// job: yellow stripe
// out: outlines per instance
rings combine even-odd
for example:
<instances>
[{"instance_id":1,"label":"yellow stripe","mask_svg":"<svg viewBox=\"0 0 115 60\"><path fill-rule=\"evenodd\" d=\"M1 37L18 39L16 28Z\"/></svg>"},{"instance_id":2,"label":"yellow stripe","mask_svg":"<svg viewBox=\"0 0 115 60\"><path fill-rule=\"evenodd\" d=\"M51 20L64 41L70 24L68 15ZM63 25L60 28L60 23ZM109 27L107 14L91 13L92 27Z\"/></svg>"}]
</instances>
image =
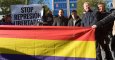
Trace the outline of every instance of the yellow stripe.
<instances>
[{"instance_id":1,"label":"yellow stripe","mask_svg":"<svg viewBox=\"0 0 115 60\"><path fill-rule=\"evenodd\" d=\"M66 41L62 40L64 41L60 40L41 40L27 39L11 38L0 38L0 48L10 49L11 50L20 52L25 54L32 55L36 55L51 56L55 56L70 57L74 57L89 58L96 58L95 43L95 41ZM20 54L20 53L8 51L7 50L0 52L0 53L7 54Z\"/></svg>"}]
</instances>

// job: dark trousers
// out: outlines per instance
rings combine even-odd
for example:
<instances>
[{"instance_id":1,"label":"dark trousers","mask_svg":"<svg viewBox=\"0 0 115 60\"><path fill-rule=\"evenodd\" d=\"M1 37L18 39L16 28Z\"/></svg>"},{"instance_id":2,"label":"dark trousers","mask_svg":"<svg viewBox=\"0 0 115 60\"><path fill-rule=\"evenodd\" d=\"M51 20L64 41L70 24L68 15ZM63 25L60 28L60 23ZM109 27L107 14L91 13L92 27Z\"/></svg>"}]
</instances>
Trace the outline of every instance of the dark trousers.
<instances>
[{"instance_id":1,"label":"dark trousers","mask_svg":"<svg viewBox=\"0 0 115 60\"><path fill-rule=\"evenodd\" d=\"M114 59L115 57L115 35L112 37L111 48L114 54Z\"/></svg>"},{"instance_id":2,"label":"dark trousers","mask_svg":"<svg viewBox=\"0 0 115 60\"><path fill-rule=\"evenodd\" d=\"M96 60L102 60L101 50L100 48L101 46L104 51L105 53L105 59L108 60L113 60L111 51L110 50L109 44L110 40L111 39L107 36L100 36L102 37L99 36L97 37L96 38L96 52L97 56L96 54Z\"/></svg>"},{"instance_id":3,"label":"dark trousers","mask_svg":"<svg viewBox=\"0 0 115 60\"><path fill-rule=\"evenodd\" d=\"M99 43L96 42L96 60L102 60L101 50L100 47Z\"/></svg>"}]
</instances>

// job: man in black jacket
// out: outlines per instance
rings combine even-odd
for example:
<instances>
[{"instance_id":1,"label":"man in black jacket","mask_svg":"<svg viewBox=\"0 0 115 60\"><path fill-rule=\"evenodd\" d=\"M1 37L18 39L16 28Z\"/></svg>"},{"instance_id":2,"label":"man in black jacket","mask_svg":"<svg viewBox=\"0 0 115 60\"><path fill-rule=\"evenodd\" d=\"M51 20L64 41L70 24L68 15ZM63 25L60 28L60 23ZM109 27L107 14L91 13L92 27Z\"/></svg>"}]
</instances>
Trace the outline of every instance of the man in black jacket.
<instances>
[{"instance_id":1,"label":"man in black jacket","mask_svg":"<svg viewBox=\"0 0 115 60\"><path fill-rule=\"evenodd\" d=\"M53 26L67 26L68 24L68 20L65 16L64 18L64 13L63 9L60 9L58 13L58 17L54 18Z\"/></svg>"},{"instance_id":2,"label":"man in black jacket","mask_svg":"<svg viewBox=\"0 0 115 60\"><path fill-rule=\"evenodd\" d=\"M115 18L115 11L112 12L112 13L98 22L94 25L93 24L92 28L100 28L100 27L112 22L114 22ZM112 48L114 52L115 50L115 35L112 40ZM114 58L115 56L115 51L114 53Z\"/></svg>"},{"instance_id":3,"label":"man in black jacket","mask_svg":"<svg viewBox=\"0 0 115 60\"><path fill-rule=\"evenodd\" d=\"M97 47L96 45L97 51L97 58L95 59L100 60L102 60L101 53L100 45L105 52L105 59L103 60L107 59L108 60L113 60L112 57L111 50L110 52L109 44L110 38L108 36L112 30L113 23L109 23L103 26L101 26L101 27L96 29L96 34L95 32L96 36L96 41L97 45L96 43ZM97 17L97 21L99 21L108 15L109 15L109 13L105 11L105 4L103 3L99 3L98 6L98 11L96 15Z\"/></svg>"},{"instance_id":4,"label":"man in black jacket","mask_svg":"<svg viewBox=\"0 0 115 60\"><path fill-rule=\"evenodd\" d=\"M106 24L107 24L114 21L115 19L115 11L114 11L106 17L101 20L92 26L92 28L97 28L105 25Z\"/></svg>"},{"instance_id":5,"label":"man in black jacket","mask_svg":"<svg viewBox=\"0 0 115 60\"><path fill-rule=\"evenodd\" d=\"M49 10L45 17L44 21L44 25L48 26L52 26L53 22L53 15L51 11Z\"/></svg>"}]
</instances>

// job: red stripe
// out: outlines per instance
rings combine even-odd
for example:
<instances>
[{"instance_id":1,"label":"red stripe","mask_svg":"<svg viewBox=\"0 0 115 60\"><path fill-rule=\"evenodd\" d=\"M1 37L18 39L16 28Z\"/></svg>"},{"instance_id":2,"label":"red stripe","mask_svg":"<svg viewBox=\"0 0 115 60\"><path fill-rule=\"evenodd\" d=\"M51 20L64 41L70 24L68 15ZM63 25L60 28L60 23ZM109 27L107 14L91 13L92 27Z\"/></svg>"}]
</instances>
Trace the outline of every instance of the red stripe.
<instances>
[{"instance_id":1,"label":"red stripe","mask_svg":"<svg viewBox=\"0 0 115 60\"><path fill-rule=\"evenodd\" d=\"M91 40L89 41L94 40L95 40L94 37L94 29L89 28L75 27L66 27L62 26L64 27L61 27L57 26L59 27L51 26L40 26L36 27L32 26L0 26L0 37L7 38L19 38L34 39L39 39L54 40L80 40L84 41Z\"/></svg>"}]
</instances>

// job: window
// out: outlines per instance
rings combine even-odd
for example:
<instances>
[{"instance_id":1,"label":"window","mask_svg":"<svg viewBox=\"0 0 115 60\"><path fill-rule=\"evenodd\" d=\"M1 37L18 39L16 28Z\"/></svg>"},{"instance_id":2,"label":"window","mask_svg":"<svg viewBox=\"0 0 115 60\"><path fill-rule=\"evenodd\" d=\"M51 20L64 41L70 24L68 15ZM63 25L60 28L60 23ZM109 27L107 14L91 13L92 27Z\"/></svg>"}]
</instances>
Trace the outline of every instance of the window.
<instances>
[{"instance_id":1,"label":"window","mask_svg":"<svg viewBox=\"0 0 115 60\"><path fill-rule=\"evenodd\" d=\"M76 0L69 0L72 1L78 1Z\"/></svg>"},{"instance_id":2,"label":"window","mask_svg":"<svg viewBox=\"0 0 115 60\"><path fill-rule=\"evenodd\" d=\"M67 16L67 10L64 10L64 16Z\"/></svg>"},{"instance_id":3,"label":"window","mask_svg":"<svg viewBox=\"0 0 115 60\"><path fill-rule=\"evenodd\" d=\"M58 16L58 10L54 10L54 16Z\"/></svg>"},{"instance_id":4,"label":"window","mask_svg":"<svg viewBox=\"0 0 115 60\"><path fill-rule=\"evenodd\" d=\"M66 2L66 0L54 0L54 2Z\"/></svg>"},{"instance_id":5,"label":"window","mask_svg":"<svg viewBox=\"0 0 115 60\"><path fill-rule=\"evenodd\" d=\"M70 3L70 8L77 8L77 3Z\"/></svg>"},{"instance_id":6,"label":"window","mask_svg":"<svg viewBox=\"0 0 115 60\"><path fill-rule=\"evenodd\" d=\"M67 7L66 3L55 3L54 5L54 9L62 9L60 8L65 9L67 8Z\"/></svg>"}]
</instances>

